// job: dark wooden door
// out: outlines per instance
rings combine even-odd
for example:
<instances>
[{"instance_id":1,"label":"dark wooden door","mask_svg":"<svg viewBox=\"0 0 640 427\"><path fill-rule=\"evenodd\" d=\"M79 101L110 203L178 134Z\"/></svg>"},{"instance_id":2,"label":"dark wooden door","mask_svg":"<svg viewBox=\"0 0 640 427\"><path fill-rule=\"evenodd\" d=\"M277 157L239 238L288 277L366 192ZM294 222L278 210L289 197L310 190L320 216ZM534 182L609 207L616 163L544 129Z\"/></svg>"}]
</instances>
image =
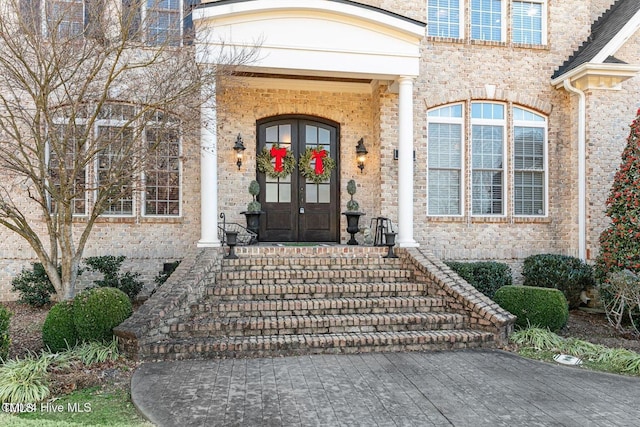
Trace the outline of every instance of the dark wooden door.
<instances>
[{"instance_id":1,"label":"dark wooden door","mask_svg":"<svg viewBox=\"0 0 640 427\"><path fill-rule=\"evenodd\" d=\"M258 173L258 180L261 186L260 200L265 214L261 221L260 241L300 242L338 242L339 212L337 180L338 174L338 128L336 124L312 118L302 117L280 117L259 122L257 131L258 137L257 149L259 154L266 147L269 151L274 144L291 151L296 161L296 166L292 174L286 177L272 178L263 173ZM328 180L318 184L306 180L300 173L298 163L307 148L319 150L323 148L336 164Z\"/></svg>"}]
</instances>

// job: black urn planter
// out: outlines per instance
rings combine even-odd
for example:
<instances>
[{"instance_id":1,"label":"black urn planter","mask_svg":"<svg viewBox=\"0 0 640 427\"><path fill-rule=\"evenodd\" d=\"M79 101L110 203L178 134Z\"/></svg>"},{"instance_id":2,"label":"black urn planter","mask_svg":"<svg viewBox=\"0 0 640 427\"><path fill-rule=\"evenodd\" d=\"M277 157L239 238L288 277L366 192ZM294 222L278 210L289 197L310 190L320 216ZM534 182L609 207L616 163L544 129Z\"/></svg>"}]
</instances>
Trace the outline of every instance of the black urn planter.
<instances>
[{"instance_id":1,"label":"black urn planter","mask_svg":"<svg viewBox=\"0 0 640 427\"><path fill-rule=\"evenodd\" d=\"M365 215L363 212L347 211L342 213L342 214L346 216L347 220L347 232L351 235L350 239L347 243L347 245L359 245L355 238L355 234L359 231L359 217Z\"/></svg>"},{"instance_id":2,"label":"black urn planter","mask_svg":"<svg viewBox=\"0 0 640 427\"><path fill-rule=\"evenodd\" d=\"M256 211L252 212L247 211L243 212L240 212L246 216L247 229L257 234L259 240L260 218L261 214L262 216L263 211Z\"/></svg>"}]
</instances>

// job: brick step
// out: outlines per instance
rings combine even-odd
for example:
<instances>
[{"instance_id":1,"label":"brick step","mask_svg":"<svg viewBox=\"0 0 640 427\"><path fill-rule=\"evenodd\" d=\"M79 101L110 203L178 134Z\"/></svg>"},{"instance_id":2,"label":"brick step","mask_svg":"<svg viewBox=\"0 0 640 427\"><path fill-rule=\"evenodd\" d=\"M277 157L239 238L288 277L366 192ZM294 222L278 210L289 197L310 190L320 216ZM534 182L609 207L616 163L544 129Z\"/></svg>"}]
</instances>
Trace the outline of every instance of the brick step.
<instances>
[{"instance_id":1,"label":"brick step","mask_svg":"<svg viewBox=\"0 0 640 427\"><path fill-rule=\"evenodd\" d=\"M269 300L284 299L293 299L355 297L379 297L388 296L392 297L407 296L423 296L427 294L428 285L419 283L407 282L392 282L390 283L346 283L324 284L317 283L305 284L292 284L221 286L212 287L207 290L207 296L227 301L234 300L246 300L258 297Z\"/></svg>"},{"instance_id":2,"label":"brick step","mask_svg":"<svg viewBox=\"0 0 640 427\"><path fill-rule=\"evenodd\" d=\"M412 274L409 270L395 269L374 269L370 270L352 269L313 270L305 269L271 270L264 269L255 271L251 270L234 271L230 270L223 271L216 275L218 283L235 285L254 284L288 284L293 283L297 284L310 283L356 283L379 282L406 282L412 280Z\"/></svg>"},{"instance_id":3,"label":"brick step","mask_svg":"<svg viewBox=\"0 0 640 427\"><path fill-rule=\"evenodd\" d=\"M326 270L337 269L397 269L402 268L402 260L399 258L385 258L377 256L373 257L351 257L347 258L327 257L316 257L302 258L252 256L243 258L233 259L224 259L222 263L224 269L230 269L238 271L247 270L260 270L305 269L322 269Z\"/></svg>"},{"instance_id":4,"label":"brick step","mask_svg":"<svg viewBox=\"0 0 640 427\"><path fill-rule=\"evenodd\" d=\"M392 332L292 335L276 335L241 337L230 337L168 340L146 345L144 351L153 359L175 360L180 359L199 359L223 357L258 357L311 354L351 353L395 351L445 350L468 348L492 347L494 338L493 333L464 329L461 330Z\"/></svg>"},{"instance_id":5,"label":"brick step","mask_svg":"<svg viewBox=\"0 0 640 427\"><path fill-rule=\"evenodd\" d=\"M465 327L465 317L459 314L443 313L392 313L388 314L368 314L340 316L336 315L308 316L252 317L230 318L213 318L171 325L170 337L175 338L230 336L276 335L298 335L302 334L388 332L428 330L444 330L461 329Z\"/></svg>"},{"instance_id":6,"label":"brick step","mask_svg":"<svg viewBox=\"0 0 640 427\"><path fill-rule=\"evenodd\" d=\"M249 317L253 316L260 317L279 316L330 315L391 313L404 312L442 312L445 308L445 302L442 298L422 297L382 297L378 298L353 298L274 300L250 300L224 301L199 304L193 304L190 308L193 316L203 315L208 315L213 312L222 317Z\"/></svg>"}]
</instances>

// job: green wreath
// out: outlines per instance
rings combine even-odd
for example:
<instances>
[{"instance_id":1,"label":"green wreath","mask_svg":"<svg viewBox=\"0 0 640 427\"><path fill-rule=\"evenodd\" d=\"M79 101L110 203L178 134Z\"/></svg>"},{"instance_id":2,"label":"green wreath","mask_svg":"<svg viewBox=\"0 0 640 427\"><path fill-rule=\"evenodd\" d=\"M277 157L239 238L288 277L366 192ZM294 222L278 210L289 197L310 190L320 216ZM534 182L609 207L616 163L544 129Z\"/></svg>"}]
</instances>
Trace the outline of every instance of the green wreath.
<instances>
[{"instance_id":1,"label":"green wreath","mask_svg":"<svg viewBox=\"0 0 640 427\"><path fill-rule=\"evenodd\" d=\"M296 162L291 150L287 149L286 155L284 157L282 166L283 170L279 172L275 171L270 152L266 147L256 156L257 164L257 168L259 172L264 173L271 178L284 178L292 174L295 168ZM274 144L274 148L279 148L280 145Z\"/></svg>"},{"instance_id":2,"label":"green wreath","mask_svg":"<svg viewBox=\"0 0 640 427\"><path fill-rule=\"evenodd\" d=\"M299 166L300 173L307 179L305 180L318 184L328 180L330 178L331 172L335 169L336 165L335 160L328 155L322 159L323 163L323 173L317 174L311 164L313 152L313 148L307 148L303 155L300 157ZM319 148L323 150L323 147Z\"/></svg>"}]
</instances>

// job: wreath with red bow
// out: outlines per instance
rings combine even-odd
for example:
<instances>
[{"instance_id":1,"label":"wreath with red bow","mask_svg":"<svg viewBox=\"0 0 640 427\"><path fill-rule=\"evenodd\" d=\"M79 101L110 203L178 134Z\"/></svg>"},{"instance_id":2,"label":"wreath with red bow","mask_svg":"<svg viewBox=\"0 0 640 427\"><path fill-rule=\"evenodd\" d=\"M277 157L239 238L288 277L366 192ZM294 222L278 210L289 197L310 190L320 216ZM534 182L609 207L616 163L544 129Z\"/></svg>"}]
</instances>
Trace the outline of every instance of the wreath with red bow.
<instances>
[{"instance_id":1,"label":"wreath with red bow","mask_svg":"<svg viewBox=\"0 0 640 427\"><path fill-rule=\"evenodd\" d=\"M330 177L332 171L335 169L336 165L335 160L330 157L328 152L321 146L318 149L308 148L300 158L299 163L300 172L307 180L317 184L327 181Z\"/></svg>"},{"instance_id":2,"label":"wreath with red bow","mask_svg":"<svg viewBox=\"0 0 640 427\"><path fill-rule=\"evenodd\" d=\"M270 149L264 148L257 156L257 168L259 172L264 173L271 178L284 178L292 174L296 164L295 159L291 151L284 147L280 147L278 144L274 144Z\"/></svg>"}]
</instances>

